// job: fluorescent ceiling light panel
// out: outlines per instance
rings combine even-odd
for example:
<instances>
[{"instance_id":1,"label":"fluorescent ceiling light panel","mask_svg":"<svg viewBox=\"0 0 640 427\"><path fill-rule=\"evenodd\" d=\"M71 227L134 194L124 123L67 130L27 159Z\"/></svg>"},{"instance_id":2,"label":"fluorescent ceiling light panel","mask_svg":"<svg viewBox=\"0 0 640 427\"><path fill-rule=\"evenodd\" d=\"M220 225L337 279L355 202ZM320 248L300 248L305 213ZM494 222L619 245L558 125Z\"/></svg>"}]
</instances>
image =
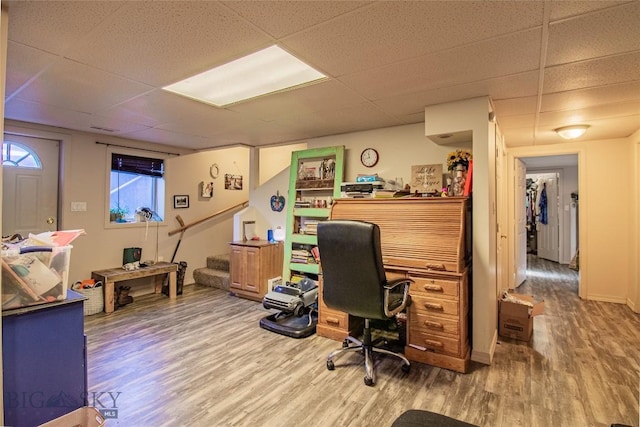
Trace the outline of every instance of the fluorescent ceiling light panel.
<instances>
[{"instance_id":1,"label":"fluorescent ceiling light panel","mask_svg":"<svg viewBox=\"0 0 640 427\"><path fill-rule=\"evenodd\" d=\"M165 87L163 89L203 102L219 106L224 106L244 100L279 91L326 78L326 76L296 58L279 47L275 45L262 50Z\"/></svg>"}]
</instances>

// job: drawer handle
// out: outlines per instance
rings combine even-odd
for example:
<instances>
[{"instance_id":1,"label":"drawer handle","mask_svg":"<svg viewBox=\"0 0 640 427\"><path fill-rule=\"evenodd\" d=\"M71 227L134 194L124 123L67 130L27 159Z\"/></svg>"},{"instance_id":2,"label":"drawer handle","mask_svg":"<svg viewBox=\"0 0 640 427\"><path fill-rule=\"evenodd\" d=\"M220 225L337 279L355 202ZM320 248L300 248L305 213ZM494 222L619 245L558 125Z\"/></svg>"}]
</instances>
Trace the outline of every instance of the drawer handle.
<instances>
[{"instance_id":1,"label":"drawer handle","mask_svg":"<svg viewBox=\"0 0 640 427\"><path fill-rule=\"evenodd\" d=\"M442 323L430 321L425 321L424 324L428 327L434 329L444 329L444 327Z\"/></svg>"},{"instance_id":2,"label":"drawer handle","mask_svg":"<svg viewBox=\"0 0 640 427\"><path fill-rule=\"evenodd\" d=\"M443 264L426 264L426 268L432 270L445 271L446 269L445 265Z\"/></svg>"},{"instance_id":3,"label":"drawer handle","mask_svg":"<svg viewBox=\"0 0 640 427\"><path fill-rule=\"evenodd\" d=\"M438 341L433 340L425 339L425 344L430 347L436 347L441 348L443 347L443 343Z\"/></svg>"},{"instance_id":4,"label":"drawer handle","mask_svg":"<svg viewBox=\"0 0 640 427\"><path fill-rule=\"evenodd\" d=\"M427 291L442 292L443 290L442 286L436 285L424 285L424 289Z\"/></svg>"},{"instance_id":5,"label":"drawer handle","mask_svg":"<svg viewBox=\"0 0 640 427\"><path fill-rule=\"evenodd\" d=\"M424 303L425 308L429 309L438 310L443 310L443 306L439 304L431 303Z\"/></svg>"},{"instance_id":6,"label":"drawer handle","mask_svg":"<svg viewBox=\"0 0 640 427\"><path fill-rule=\"evenodd\" d=\"M331 317L327 317L326 321L329 323L339 325L340 323L339 319Z\"/></svg>"}]
</instances>

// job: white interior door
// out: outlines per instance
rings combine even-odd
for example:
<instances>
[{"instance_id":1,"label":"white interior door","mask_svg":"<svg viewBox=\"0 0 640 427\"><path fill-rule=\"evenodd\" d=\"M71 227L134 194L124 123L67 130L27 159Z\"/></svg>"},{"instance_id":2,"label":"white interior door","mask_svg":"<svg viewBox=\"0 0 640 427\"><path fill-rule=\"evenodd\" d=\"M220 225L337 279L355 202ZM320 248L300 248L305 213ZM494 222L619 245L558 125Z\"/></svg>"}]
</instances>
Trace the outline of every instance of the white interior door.
<instances>
[{"instance_id":1,"label":"white interior door","mask_svg":"<svg viewBox=\"0 0 640 427\"><path fill-rule=\"evenodd\" d=\"M25 237L29 234L57 230L59 150L59 141L53 140L5 134L2 153L3 173L2 222L2 236L8 236L18 233Z\"/></svg>"},{"instance_id":2,"label":"white interior door","mask_svg":"<svg viewBox=\"0 0 640 427\"><path fill-rule=\"evenodd\" d=\"M539 207L539 213L536 226L537 234L537 256L552 261L559 262L559 203L558 182L557 173L550 175L545 175L543 182L543 189L546 193L546 225L541 219L543 208Z\"/></svg>"},{"instance_id":3,"label":"white interior door","mask_svg":"<svg viewBox=\"0 0 640 427\"><path fill-rule=\"evenodd\" d=\"M515 171L514 175L516 192L515 197L515 210L516 216L515 221L516 231L515 229L516 241L515 272L515 287L519 286L526 280L527 258L527 240L526 217L526 165L521 159L515 158Z\"/></svg>"}]
</instances>

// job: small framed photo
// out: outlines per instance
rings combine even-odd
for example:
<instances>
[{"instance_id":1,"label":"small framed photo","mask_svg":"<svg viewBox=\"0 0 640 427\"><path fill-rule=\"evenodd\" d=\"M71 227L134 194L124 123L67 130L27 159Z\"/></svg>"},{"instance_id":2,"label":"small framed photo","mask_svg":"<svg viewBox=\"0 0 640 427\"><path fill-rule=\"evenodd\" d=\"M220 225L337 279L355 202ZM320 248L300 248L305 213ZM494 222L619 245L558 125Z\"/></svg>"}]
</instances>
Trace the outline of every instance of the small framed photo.
<instances>
[{"instance_id":1,"label":"small framed photo","mask_svg":"<svg viewBox=\"0 0 640 427\"><path fill-rule=\"evenodd\" d=\"M189 195L174 195L173 198L174 209L185 208L189 208Z\"/></svg>"}]
</instances>

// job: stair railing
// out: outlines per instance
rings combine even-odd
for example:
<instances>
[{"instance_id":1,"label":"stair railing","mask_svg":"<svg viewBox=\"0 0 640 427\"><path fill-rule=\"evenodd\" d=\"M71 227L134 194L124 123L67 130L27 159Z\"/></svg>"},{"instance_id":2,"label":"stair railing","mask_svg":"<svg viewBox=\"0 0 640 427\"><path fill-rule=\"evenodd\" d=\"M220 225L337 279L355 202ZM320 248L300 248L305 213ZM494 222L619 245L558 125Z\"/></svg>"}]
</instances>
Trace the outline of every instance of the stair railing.
<instances>
[{"instance_id":1,"label":"stair railing","mask_svg":"<svg viewBox=\"0 0 640 427\"><path fill-rule=\"evenodd\" d=\"M179 220L181 227L174 230L168 232L168 235L171 236L178 233L183 233L188 229L194 226L214 218L225 213L238 209L242 208L248 205L248 200L243 202L225 209L219 211L213 214L194 221L188 224L185 224Z\"/></svg>"}]
</instances>

